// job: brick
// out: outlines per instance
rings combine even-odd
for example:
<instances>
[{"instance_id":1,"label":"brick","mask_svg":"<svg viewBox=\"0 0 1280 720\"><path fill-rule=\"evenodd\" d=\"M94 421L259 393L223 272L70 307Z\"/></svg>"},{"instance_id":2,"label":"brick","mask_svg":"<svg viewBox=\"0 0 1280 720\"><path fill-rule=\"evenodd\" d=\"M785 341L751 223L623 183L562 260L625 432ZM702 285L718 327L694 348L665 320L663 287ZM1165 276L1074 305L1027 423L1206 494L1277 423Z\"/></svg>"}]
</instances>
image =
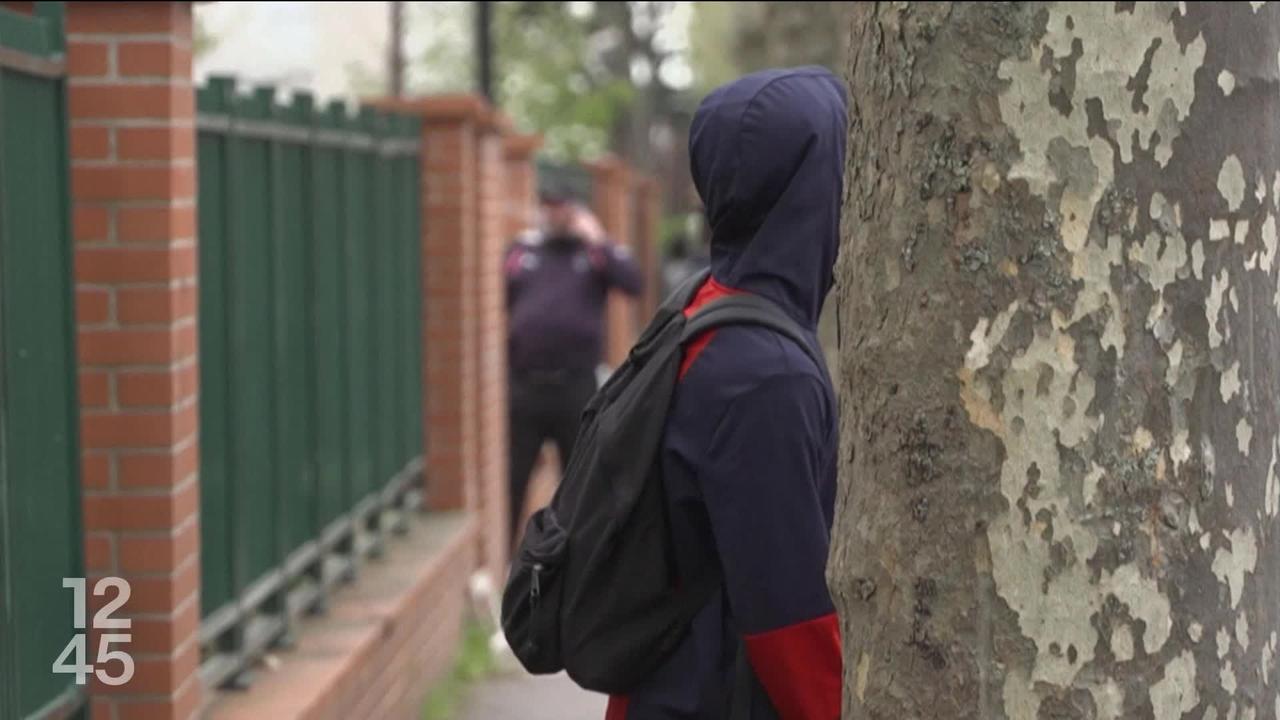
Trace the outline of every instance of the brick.
<instances>
[{"instance_id":1,"label":"brick","mask_svg":"<svg viewBox=\"0 0 1280 720\"><path fill-rule=\"evenodd\" d=\"M116 704L116 720L189 720L197 717L201 701L201 690L198 678L189 678L178 692L166 699L121 698Z\"/></svg>"},{"instance_id":2,"label":"brick","mask_svg":"<svg viewBox=\"0 0 1280 720\"><path fill-rule=\"evenodd\" d=\"M118 549L121 572L169 572L197 552L199 542L198 523L190 522L173 534L153 535L121 535L118 541Z\"/></svg>"},{"instance_id":3,"label":"brick","mask_svg":"<svg viewBox=\"0 0 1280 720\"><path fill-rule=\"evenodd\" d=\"M88 365L128 365L167 364L192 357L196 350L196 331L193 324L171 330L167 329L125 330L114 329L98 330L82 330L79 334L78 353L82 363Z\"/></svg>"},{"instance_id":4,"label":"brick","mask_svg":"<svg viewBox=\"0 0 1280 720\"><path fill-rule=\"evenodd\" d=\"M173 493L142 495L119 495L85 496L84 501L84 525L87 530L163 530L174 526L194 513L198 500L197 485L189 482L184 488ZM129 550L122 542L119 550L122 566Z\"/></svg>"},{"instance_id":5,"label":"brick","mask_svg":"<svg viewBox=\"0 0 1280 720\"><path fill-rule=\"evenodd\" d=\"M132 593L126 608L127 614L170 614L184 602L195 597L198 587L199 565L193 557L170 575L150 576L135 576L130 578Z\"/></svg>"},{"instance_id":6,"label":"brick","mask_svg":"<svg viewBox=\"0 0 1280 720\"><path fill-rule=\"evenodd\" d=\"M176 377L171 371L157 371L155 372L123 372L119 374L117 382L119 401L122 406L144 407L149 406L167 406L173 404L178 397Z\"/></svg>"},{"instance_id":7,"label":"brick","mask_svg":"<svg viewBox=\"0 0 1280 720\"><path fill-rule=\"evenodd\" d=\"M196 251L194 247L137 248L81 248L76 252L75 265L77 283L127 283L168 282L175 279L195 277L196 271Z\"/></svg>"},{"instance_id":8,"label":"brick","mask_svg":"<svg viewBox=\"0 0 1280 720\"><path fill-rule=\"evenodd\" d=\"M146 128L118 128L117 133L117 148L118 158L122 160L146 160L191 159L195 154L195 131L189 127L148 127Z\"/></svg>"},{"instance_id":9,"label":"brick","mask_svg":"<svg viewBox=\"0 0 1280 720\"><path fill-rule=\"evenodd\" d=\"M108 533L87 533L85 540L85 560L86 570L90 572L100 572L109 573L115 571L115 566L113 548L113 536Z\"/></svg>"},{"instance_id":10,"label":"brick","mask_svg":"<svg viewBox=\"0 0 1280 720\"><path fill-rule=\"evenodd\" d=\"M186 479L198 470L199 457L197 444L191 443L179 451L137 452L122 452L117 459L118 468L117 477L119 486L123 489L132 489L168 487Z\"/></svg>"},{"instance_id":11,"label":"brick","mask_svg":"<svg viewBox=\"0 0 1280 720\"><path fill-rule=\"evenodd\" d=\"M111 292L101 288L89 288L81 287L76 290L76 318L79 325L94 325L104 323L111 319Z\"/></svg>"},{"instance_id":12,"label":"brick","mask_svg":"<svg viewBox=\"0 0 1280 720\"><path fill-rule=\"evenodd\" d=\"M190 49L177 46L171 42L121 42L117 48L118 73L123 77L156 77L190 79L192 58Z\"/></svg>"},{"instance_id":13,"label":"brick","mask_svg":"<svg viewBox=\"0 0 1280 720\"><path fill-rule=\"evenodd\" d=\"M70 76L79 77L99 77L108 75L110 67L109 57L111 44L103 42L79 41L69 41L67 51L67 71Z\"/></svg>"},{"instance_id":14,"label":"brick","mask_svg":"<svg viewBox=\"0 0 1280 720\"><path fill-rule=\"evenodd\" d=\"M71 128L69 138L72 161L89 160L102 160L110 157L110 129L102 126L83 126Z\"/></svg>"},{"instance_id":15,"label":"brick","mask_svg":"<svg viewBox=\"0 0 1280 720\"><path fill-rule=\"evenodd\" d=\"M116 227L118 239L123 243L134 242L153 242L193 238L196 233L196 211L194 205L176 206L165 205L161 207L122 207L117 210Z\"/></svg>"},{"instance_id":16,"label":"brick","mask_svg":"<svg viewBox=\"0 0 1280 720\"><path fill-rule=\"evenodd\" d=\"M134 657L135 669L134 675L128 682L118 686L108 686L96 683L92 691L108 696L119 695L170 695L180 688L198 670L199 656L199 648L197 643L191 643L172 658L156 658ZM120 707L121 718L130 717L125 712L125 707L133 707L122 703ZM137 717L145 717L151 720L169 716L148 714ZM119 673L118 662L109 666L108 672Z\"/></svg>"},{"instance_id":17,"label":"brick","mask_svg":"<svg viewBox=\"0 0 1280 720\"><path fill-rule=\"evenodd\" d=\"M200 604L194 598L182 605L168 617L162 619L146 618L136 618L132 620L133 650L138 653L166 653L186 642L198 632L200 620L199 612Z\"/></svg>"},{"instance_id":18,"label":"brick","mask_svg":"<svg viewBox=\"0 0 1280 720\"><path fill-rule=\"evenodd\" d=\"M80 403L83 408L95 408L106 407L110 401L110 374L104 371L82 370L79 374L79 381Z\"/></svg>"},{"instance_id":19,"label":"brick","mask_svg":"<svg viewBox=\"0 0 1280 720\"><path fill-rule=\"evenodd\" d=\"M81 458L81 484L86 489L107 489L110 482L111 457L106 453L92 452L84 452Z\"/></svg>"},{"instance_id":20,"label":"brick","mask_svg":"<svg viewBox=\"0 0 1280 720\"><path fill-rule=\"evenodd\" d=\"M111 413L105 414L90 412L81 415L82 447L92 449L151 448L168 446L187 439L195 433L197 425L197 412L192 405L172 411L135 412L120 414Z\"/></svg>"},{"instance_id":21,"label":"brick","mask_svg":"<svg viewBox=\"0 0 1280 720\"><path fill-rule=\"evenodd\" d=\"M99 119L167 119L190 120L194 115L194 95L191 87L176 87L168 84L150 85L109 84L105 85L71 86L69 93L69 113L72 120Z\"/></svg>"},{"instance_id":22,"label":"brick","mask_svg":"<svg viewBox=\"0 0 1280 720\"><path fill-rule=\"evenodd\" d=\"M115 705L107 699L102 697L92 697L90 705L90 717L94 720L116 720Z\"/></svg>"},{"instance_id":23,"label":"brick","mask_svg":"<svg viewBox=\"0 0 1280 720\"><path fill-rule=\"evenodd\" d=\"M191 33L191 11L188 3L116 2L81 2L73 4L67 14L67 32L73 34L171 34L180 39L189 40Z\"/></svg>"},{"instance_id":24,"label":"brick","mask_svg":"<svg viewBox=\"0 0 1280 720\"><path fill-rule=\"evenodd\" d=\"M96 242L108 239L108 234L110 215L108 208L98 205L88 205L81 203L76 203L73 212L73 237L76 242Z\"/></svg>"},{"instance_id":25,"label":"brick","mask_svg":"<svg viewBox=\"0 0 1280 720\"><path fill-rule=\"evenodd\" d=\"M194 316L196 307L196 288L189 285L184 287L122 288L117 292L117 319L122 324L170 323L177 320Z\"/></svg>"},{"instance_id":26,"label":"brick","mask_svg":"<svg viewBox=\"0 0 1280 720\"><path fill-rule=\"evenodd\" d=\"M72 171L72 192L75 200L160 200L192 197L195 191L195 178L194 165L177 166L86 166L74 167Z\"/></svg>"}]
</instances>

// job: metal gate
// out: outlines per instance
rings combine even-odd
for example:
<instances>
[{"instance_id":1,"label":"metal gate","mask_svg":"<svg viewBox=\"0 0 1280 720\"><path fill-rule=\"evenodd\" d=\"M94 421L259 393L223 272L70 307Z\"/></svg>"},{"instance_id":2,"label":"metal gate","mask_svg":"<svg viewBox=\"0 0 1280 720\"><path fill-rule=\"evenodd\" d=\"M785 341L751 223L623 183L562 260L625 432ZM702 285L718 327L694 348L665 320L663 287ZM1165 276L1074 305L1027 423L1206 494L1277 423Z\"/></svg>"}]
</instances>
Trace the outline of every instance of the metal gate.
<instances>
[{"instance_id":1,"label":"metal gate","mask_svg":"<svg viewBox=\"0 0 1280 720\"><path fill-rule=\"evenodd\" d=\"M0 9L0 718L33 718L65 713L83 705L83 692L70 675L52 673L52 664L73 636L71 593L62 587L62 578L82 576L74 329L69 218L65 62L62 3L36 3L31 15Z\"/></svg>"}]
</instances>

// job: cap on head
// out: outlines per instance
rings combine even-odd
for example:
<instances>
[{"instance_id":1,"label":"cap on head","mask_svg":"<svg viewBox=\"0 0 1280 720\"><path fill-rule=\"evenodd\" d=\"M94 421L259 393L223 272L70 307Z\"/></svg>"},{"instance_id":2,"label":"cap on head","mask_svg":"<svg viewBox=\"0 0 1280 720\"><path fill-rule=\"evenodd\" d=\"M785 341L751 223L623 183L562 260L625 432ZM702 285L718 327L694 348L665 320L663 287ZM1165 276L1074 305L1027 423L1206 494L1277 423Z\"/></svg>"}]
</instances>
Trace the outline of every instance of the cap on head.
<instances>
[{"instance_id":1,"label":"cap on head","mask_svg":"<svg viewBox=\"0 0 1280 720\"><path fill-rule=\"evenodd\" d=\"M580 200L566 181L556 178L545 178L539 184L539 200L542 205L562 205L572 203Z\"/></svg>"}]
</instances>

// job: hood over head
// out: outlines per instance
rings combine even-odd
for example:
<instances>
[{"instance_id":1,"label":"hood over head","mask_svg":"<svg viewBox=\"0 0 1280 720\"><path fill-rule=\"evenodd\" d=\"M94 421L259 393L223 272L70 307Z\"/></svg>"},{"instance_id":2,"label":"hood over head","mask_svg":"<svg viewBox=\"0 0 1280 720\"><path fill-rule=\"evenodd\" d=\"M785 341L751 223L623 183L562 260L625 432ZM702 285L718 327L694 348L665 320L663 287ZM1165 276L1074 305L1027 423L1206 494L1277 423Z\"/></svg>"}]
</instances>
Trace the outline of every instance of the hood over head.
<instances>
[{"instance_id":1,"label":"hood over head","mask_svg":"<svg viewBox=\"0 0 1280 720\"><path fill-rule=\"evenodd\" d=\"M711 228L712 276L722 284L768 297L809 329L816 327L823 303L833 283L833 267L838 252L847 123L847 103L843 83L820 66L756 72L713 90L701 103L692 122L689 147L693 180L703 201Z\"/></svg>"}]
</instances>

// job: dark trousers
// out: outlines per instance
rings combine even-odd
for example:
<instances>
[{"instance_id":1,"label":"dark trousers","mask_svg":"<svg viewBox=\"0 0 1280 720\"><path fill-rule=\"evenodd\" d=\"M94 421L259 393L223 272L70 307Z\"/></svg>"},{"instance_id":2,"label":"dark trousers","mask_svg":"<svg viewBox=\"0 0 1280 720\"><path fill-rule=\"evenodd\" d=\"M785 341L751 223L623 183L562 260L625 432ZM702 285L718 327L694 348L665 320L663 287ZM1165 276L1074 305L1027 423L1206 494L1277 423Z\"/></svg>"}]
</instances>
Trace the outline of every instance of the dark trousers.
<instances>
[{"instance_id":1,"label":"dark trousers","mask_svg":"<svg viewBox=\"0 0 1280 720\"><path fill-rule=\"evenodd\" d=\"M596 377L593 371L560 371L541 373L513 373L510 382L510 445L509 482L510 536L513 547L519 543L518 531L531 473L545 441L550 440L556 444L562 464L567 464L577 435L582 411L596 390Z\"/></svg>"}]
</instances>

